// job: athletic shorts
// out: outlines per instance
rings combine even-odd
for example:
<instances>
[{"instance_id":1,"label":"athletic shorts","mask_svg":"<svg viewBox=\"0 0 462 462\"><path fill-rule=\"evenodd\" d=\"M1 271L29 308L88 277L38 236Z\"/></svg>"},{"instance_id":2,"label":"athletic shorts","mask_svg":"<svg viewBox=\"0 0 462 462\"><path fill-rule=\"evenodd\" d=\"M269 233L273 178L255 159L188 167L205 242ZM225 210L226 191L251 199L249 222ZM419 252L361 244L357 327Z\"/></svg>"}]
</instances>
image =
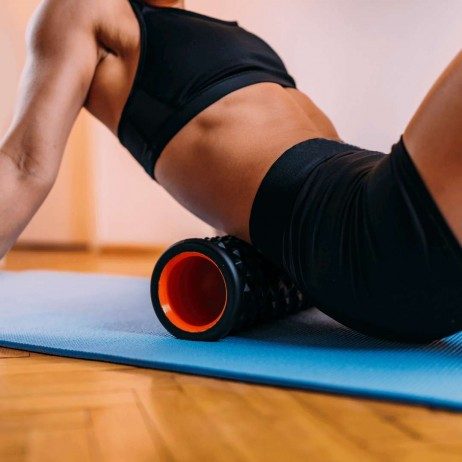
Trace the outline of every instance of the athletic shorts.
<instances>
[{"instance_id":1,"label":"athletic shorts","mask_svg":"<svg viewBox=\"0 0 462 462\"><path fill-rule=\"evenodd\" d=\"M371 336L411 342L427 342L450 335L462 329L462 248L419 174L401 138L389 154L366 150L338 141L323 139L312 139L298 144L287 151L273 164L257 192L250 219L250 233L252 244L270 260L286 270L300 289L320 310L348 327Z\"/></svg>"}]
</instances>

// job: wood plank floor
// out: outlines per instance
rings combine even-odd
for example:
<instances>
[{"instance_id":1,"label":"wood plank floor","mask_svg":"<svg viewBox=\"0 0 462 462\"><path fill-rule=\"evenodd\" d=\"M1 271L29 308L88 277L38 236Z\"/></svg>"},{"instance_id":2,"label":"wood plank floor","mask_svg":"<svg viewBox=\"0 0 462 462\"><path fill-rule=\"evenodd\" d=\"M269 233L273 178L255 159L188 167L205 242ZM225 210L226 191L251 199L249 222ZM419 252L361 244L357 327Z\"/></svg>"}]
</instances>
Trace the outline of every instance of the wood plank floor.
<instances>
[{"instance_id":1,"label":"wood plank floor","mask_svg":"<svg viewBox=\"0 0 462 462\"><path fill-rule=\"evenodd\" d=\"M260 386L208 378L48 356L0 349L0 462L39 461L125 461L323 461L462 461L462 415L415 407ZM45 252L13 251L9 257L6 269L14 270L40 268L140 275L149 275L156 257L148 254L100 255L81 252Z\"/></svg>"}]
</instances>

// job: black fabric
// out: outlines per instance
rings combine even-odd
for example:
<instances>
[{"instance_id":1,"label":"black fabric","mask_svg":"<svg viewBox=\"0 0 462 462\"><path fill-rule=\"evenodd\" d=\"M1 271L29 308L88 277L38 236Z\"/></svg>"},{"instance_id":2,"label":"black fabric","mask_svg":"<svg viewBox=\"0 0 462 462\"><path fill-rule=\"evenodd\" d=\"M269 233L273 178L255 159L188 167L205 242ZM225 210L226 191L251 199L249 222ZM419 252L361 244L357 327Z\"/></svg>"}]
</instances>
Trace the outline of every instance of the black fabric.
<instances>
[{"instance_id":1,"label":"black fabric","mask_svg":"<svg viewBox=\"0 0 462 462\"><path fill-rule=\"evenodd\" d=\"M243 87L262 82L272 82L287 87L296 87L295 81L288 73L281 59L269 45L253 34L240 27L237 22L224 21L182 9L150 6L139 0L129 0L140 24L141 36L141 53L134 84L123 111L118 130L119 139L143 167L149 175L154 176L154 166L165 146L184 125L207 107L228 94Z\"/></svg>"},{"instance_id":2,"label":"black fabric","mask_svg":"<svg viewBox=\"0 0 462 462\"><path fill-rule=\"evenodd\" d=\"M446 336L462 329L462 248L419 174L401 139L388 154L360 149L329 140L309 140L290 149L273 165L261 185L253 206L250 227L252 243L267 257L287 271L303 292L314 300L320 309L343 324L369 335L409 341L427 341ZM292 174L299 171L301 177Z\"/></svg>"},{"instance_id":3,"label":"black fabric","mask_svg":"<svg viewBox=\"0 0 462 462\"><path fill-rule=\"evenodd\" d=\"M320 163L339 153L359 150L359 148L349 144L323 139L313 139L308 142L302 142L296 145L280 156L270 169L258 190L254 202L250 225L251 235L256 235L259 250L263 251L272 261L280 266L283 256L282 238L284 229L291 216L291 206L294 202L300 189L309 173ZM276 242L275 237L279 237L280 241Z\"/></svg>"}]
</instances>

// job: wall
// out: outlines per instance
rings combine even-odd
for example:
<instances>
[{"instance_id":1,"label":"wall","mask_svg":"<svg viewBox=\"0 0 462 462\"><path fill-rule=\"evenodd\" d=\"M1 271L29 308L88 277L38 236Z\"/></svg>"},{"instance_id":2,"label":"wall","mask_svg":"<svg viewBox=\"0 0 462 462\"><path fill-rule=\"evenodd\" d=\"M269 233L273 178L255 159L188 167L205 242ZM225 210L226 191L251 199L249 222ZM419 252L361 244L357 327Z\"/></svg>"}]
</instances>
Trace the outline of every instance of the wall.
<instances>
[{"instance_id":1,"label":"wall","mask_svg":"<svg viewBox=\"0 0 462 462\"><path fill-rule=\"evenodd\" d=\"M397 141L405 126L432 83L462 46L462 31L459 20L462 16L462 0L446 0L293 0L286 2L279 0L187 0L190 9L225 19L238 19L243 26L263 36L280 53L302 90L306 91L331 117L344 140L372 149L387 150ZM172 202L145 174L99 123L88 121L88 148L91 153L91 181L87 188L91 193L95 218L92 239L99 244L135 243L153 245L163 245L188 236L200 236L212 233L211 229ZM67 193L49 205L60 204L62 213L75 205L75 195ZM16 5L27 0L2 0L2 4ZM7 62L7 51L1 51L0 59Z\"/></svg>"}]
</instances>

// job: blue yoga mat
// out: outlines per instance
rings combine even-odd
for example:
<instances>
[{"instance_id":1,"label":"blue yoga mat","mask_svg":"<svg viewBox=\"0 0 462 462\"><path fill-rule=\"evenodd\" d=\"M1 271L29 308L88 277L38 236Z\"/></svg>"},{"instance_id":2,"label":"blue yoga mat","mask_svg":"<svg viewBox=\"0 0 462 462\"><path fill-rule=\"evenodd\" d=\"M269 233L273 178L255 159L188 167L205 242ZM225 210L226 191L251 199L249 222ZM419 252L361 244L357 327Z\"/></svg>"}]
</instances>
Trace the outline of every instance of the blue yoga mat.
<instances>
[{"instance_id":1,"label":"blue yoga mat","mask_svg":"<svg viewBox=\"0 0 462 462\"><path fill-rule=\"evenodd\" d=\"M128 277L30 271L17 273L0 271L0 346L65 356L97 360L260 383L415 403L462 411L462 333L424 347L412 346L371 339L347 329L314 309L275 323L258 327L239 335L212 343L177 340L165 331L156 318L150 303L148 279Z\"/></svg>"}]
</instances>

